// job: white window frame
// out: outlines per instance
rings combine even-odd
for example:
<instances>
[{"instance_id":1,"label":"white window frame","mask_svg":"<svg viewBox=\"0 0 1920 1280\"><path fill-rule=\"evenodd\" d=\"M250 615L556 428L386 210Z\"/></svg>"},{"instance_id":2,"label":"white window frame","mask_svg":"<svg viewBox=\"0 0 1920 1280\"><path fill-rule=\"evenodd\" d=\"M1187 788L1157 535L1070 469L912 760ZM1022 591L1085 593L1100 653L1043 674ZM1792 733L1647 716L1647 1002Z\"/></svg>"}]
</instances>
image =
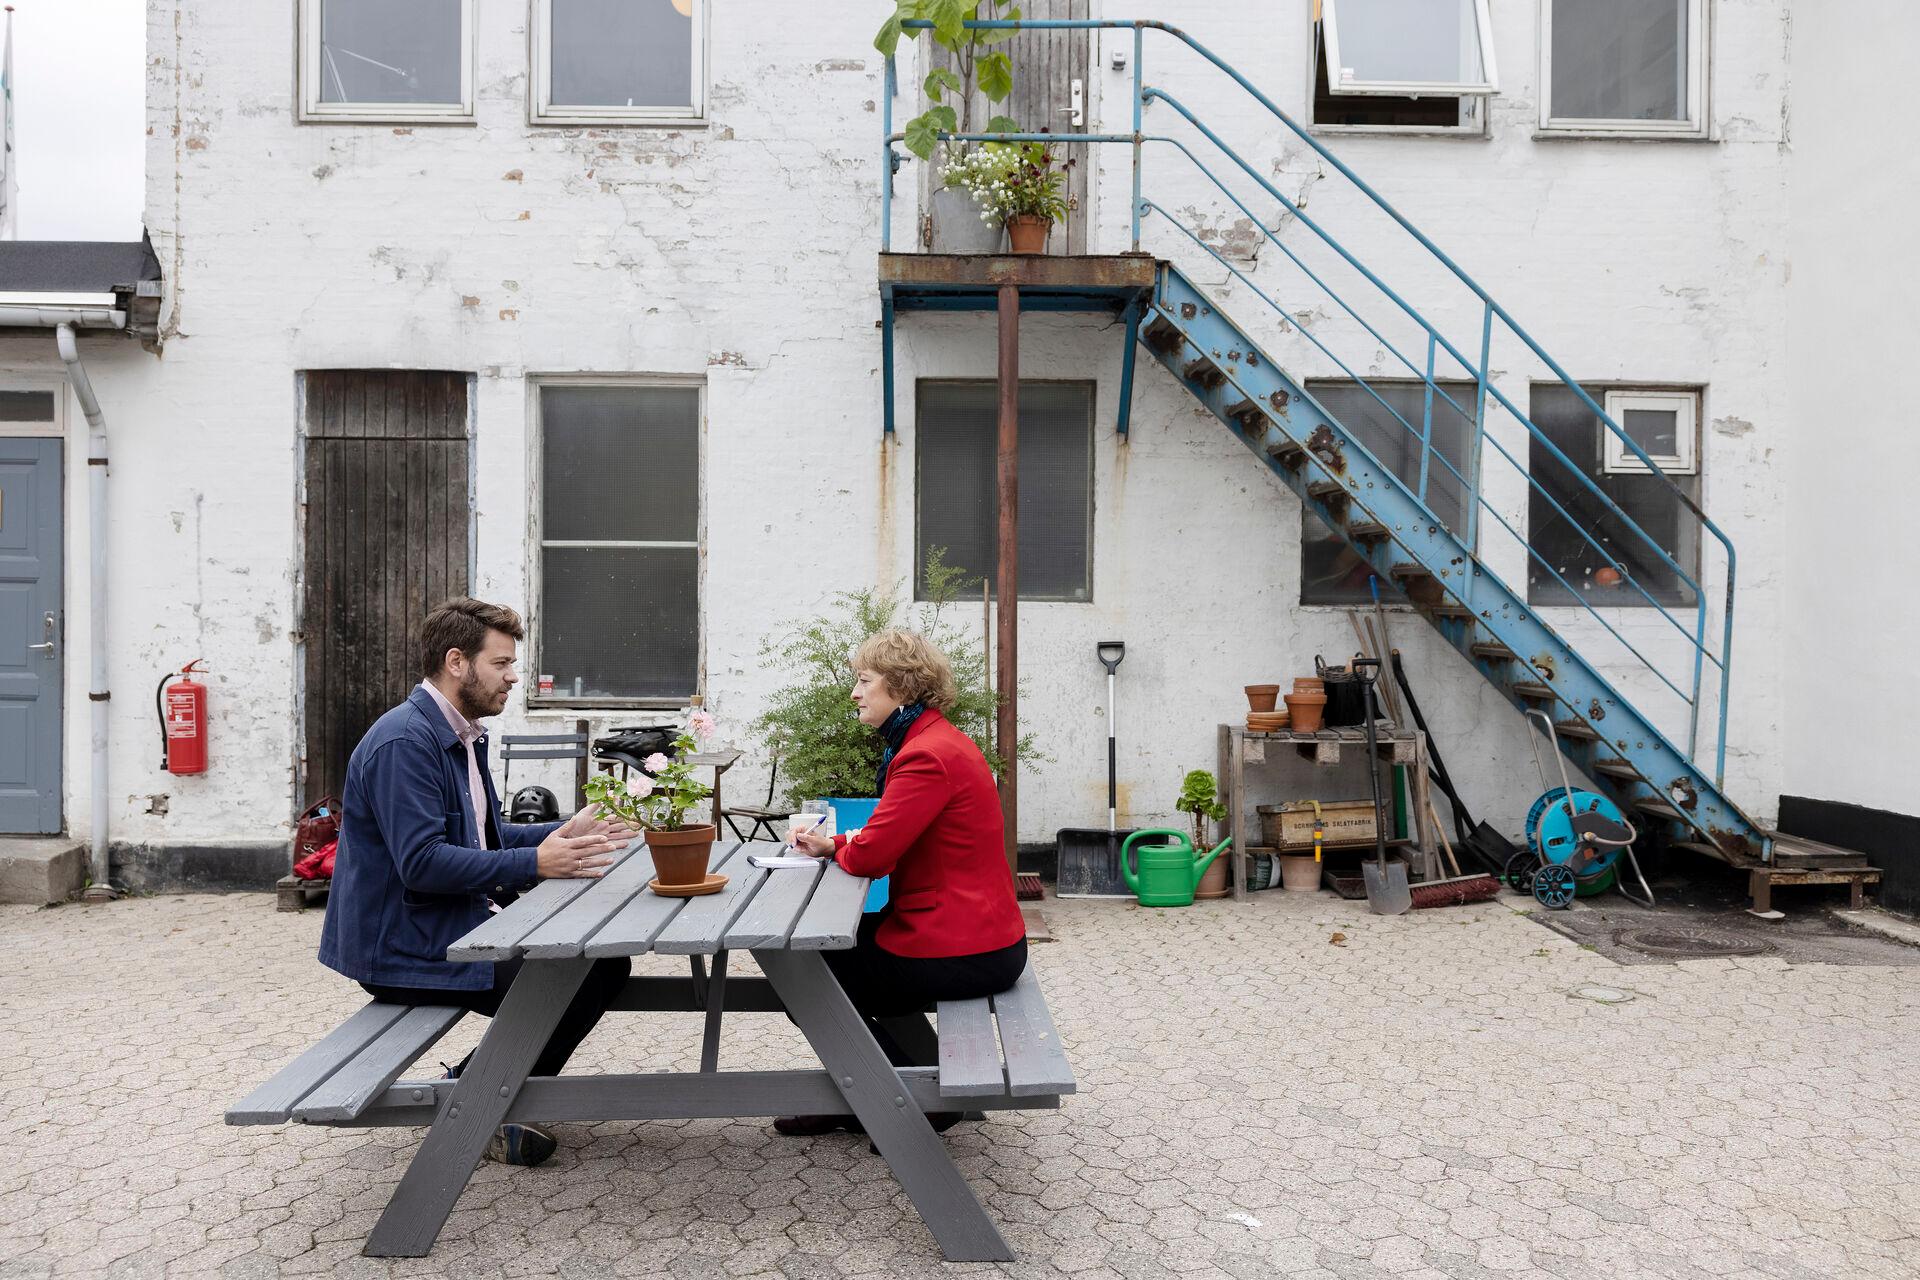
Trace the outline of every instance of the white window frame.
<instances>
[{"instance_id":1,"label":"white window frame","mask_svg":"<svg viewBox=\"0 0 1920 1280\"><path fill-rule=\"evenodd\" d=\"M543 552L549 546L695 548L697 552L696 587L697 598L695 687L689 698L575 697L556 688L552 694L542 695L537 691L545 632L540 624L528 629L525 702L529 710L582 709L687 709L706 695L707 554L708 506L706 498L708 381L701 375L638 373L598 374L576 373L528 374L528 406L527 465L531 480L527 513L528 530L527 599L536 610L544 597ZM570 386L670 388L691 388L697 391L697 513L695 541L557 541L550 543L543 536L544 490L542 388Z\"/></svg>"},{"instance_id":2,"label":"white window frame","mask_svg":"<svg viewBox=\"0 0 1920 1280\"><path fill-rule=\"evenodd\" d=\"M321 101L323 68L321 58L321 9L327 0L299 0L299 63L300 121L309 123L330 122L367 123L473 123L476 57L475 0L460 0L461 45L460 58L461 87L459 103L334 103Z\"/></svg>"},{"instance_id":3,"label":"white window frame","mask_svg":"<svg viewBox=\"0 0 1920 1280\"><path fill-rule=\"evenodd\" d=\"M1607 415L1625 431L1625 412L1631 409L1675 412L1675 429L1678 452L1670 455L1647 453L1659 470L1668 475L1698 475L1698 396L1695 392L1609 389L1602 404ZM1603 473L1611 475L1652 474L1652 470L1629 450L1623 439L1603 422L1599 425L1603 444Z\"/></svg>"},{"instance_id":4,"label":"white window frame","mask_svg":"<svg viewBox=\"0 0 1920 1280\"><path fill-rule=\"evenodd\" d=\"M1540 95L1539 132L1543 135L1600 137L1634 137L1707 139L1710 128L1708 114L1711 37L1709 0L1688 0L1688 26L1686 117L1678 121L1616 120L1553 117L1552 113L1551 28L1554 0L1539 0L1538 53Z\"/></svg>"},{"instance_id":5,"label":"white window frame","mask_svg":"<svg viewBox=\"0 0 1920 1280\"><path fill-rule=\"evenodd\" d=\"M707 0L692 0L692 66L690 80L693 102L687 107L644 106L640 107L560 105L552 104L551 45L552 0L530 0L529 34L530 74L529 122L536 125L656 125L686 127L705 125L709 77L707 29Z\"/></svg>"},{"instance_id":6,"label":"white window frame","mask_svg":"<svg viewBox=\"0 0 1920 1280\"><path fill-rule=\"evenodd\" d=\"M1488 0L1473 0L1477 38L1480 44L1483 78L1480 82L1448 81L1379 81L1341 80L1336 73L1342 67L1339 46L1337 10L1341 0L1318 0L1326 49L1329 90L1338 95L1424 96L1484 96L1498 93L1498 78Z\"/></svg>"}]
</instances>

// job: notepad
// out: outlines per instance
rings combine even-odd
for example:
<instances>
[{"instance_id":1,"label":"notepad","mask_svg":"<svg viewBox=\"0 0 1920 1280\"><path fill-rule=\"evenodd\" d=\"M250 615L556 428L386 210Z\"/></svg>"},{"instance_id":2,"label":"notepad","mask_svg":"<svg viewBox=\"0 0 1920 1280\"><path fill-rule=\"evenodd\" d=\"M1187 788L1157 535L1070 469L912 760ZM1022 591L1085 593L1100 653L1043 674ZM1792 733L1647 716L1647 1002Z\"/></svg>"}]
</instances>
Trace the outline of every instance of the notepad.
<instances>
[{"instance_id":1,"label":"notepad","mask_svg":"<svg viewBox=\"0 0 1920 1280\"><path fill-rule=\"evenodd\" d=\"M810 856L800 855L749 855L749 862L752 867L774 869L818 867L822 864L821 860Z\"/></svg>"}]
</instances>

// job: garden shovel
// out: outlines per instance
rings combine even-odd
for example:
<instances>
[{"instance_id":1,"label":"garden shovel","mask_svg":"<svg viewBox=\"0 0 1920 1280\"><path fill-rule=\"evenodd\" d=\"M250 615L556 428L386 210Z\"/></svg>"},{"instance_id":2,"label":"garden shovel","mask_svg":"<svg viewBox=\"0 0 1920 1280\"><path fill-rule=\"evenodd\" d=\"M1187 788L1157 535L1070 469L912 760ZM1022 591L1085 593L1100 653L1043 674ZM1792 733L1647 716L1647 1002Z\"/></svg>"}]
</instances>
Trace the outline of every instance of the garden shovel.
<instances>
[{"instance_id":1,"label":"garden shovel","mask_svg":"<svg viewBox=\"0 0 1920 1280\"><path fill-rule=\"evenodd\" d=\"M1385 818L1380 795L1376 722L1378 711L1374 691L1382 667L1378 658L1355 658L1351 670L1362 682L1365 706L1364 716L1367 738L1367 766L1375 819L1376 859L1362 864L1363 877L1370 911L1375 914L1396 915L1408 912L1413 906L1405 863L1388 861L1386 855Z\"/></svg>"}]
</instances>

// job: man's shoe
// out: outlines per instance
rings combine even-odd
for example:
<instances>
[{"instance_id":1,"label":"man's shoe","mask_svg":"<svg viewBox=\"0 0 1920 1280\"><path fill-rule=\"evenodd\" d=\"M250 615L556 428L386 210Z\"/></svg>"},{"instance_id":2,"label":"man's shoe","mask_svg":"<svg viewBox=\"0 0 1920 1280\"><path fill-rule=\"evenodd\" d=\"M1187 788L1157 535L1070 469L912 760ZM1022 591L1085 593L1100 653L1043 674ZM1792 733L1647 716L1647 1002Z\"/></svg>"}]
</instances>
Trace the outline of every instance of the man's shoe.
<instances>
[{"instance_id":1,"label":"man's shoe","mask_svg":"<svg viewBox=\"0 0 1920 1280\"><path fill-rule=\"evenodd\" d=\"M786 1136L816 1136L841 1131L864 1133L864 1127L858 1118L852 1115L805 1115L777 1118L772 1122L776 1132Z\"/></svg>"},{"instance_id":2,"label":"man's shoe","mask_svg":"<svg viewBox=\"0 0 1920 1280\"><path fill-rule=\"evenodd\" d=\"M550 1158L557 1150L557 1141L550 1131L530 1124L508 1123L500 1126L488 1143L485 1153L487 1159L500 1163L530 1167L540 1165Z\"/></svg>"}]
</instances>

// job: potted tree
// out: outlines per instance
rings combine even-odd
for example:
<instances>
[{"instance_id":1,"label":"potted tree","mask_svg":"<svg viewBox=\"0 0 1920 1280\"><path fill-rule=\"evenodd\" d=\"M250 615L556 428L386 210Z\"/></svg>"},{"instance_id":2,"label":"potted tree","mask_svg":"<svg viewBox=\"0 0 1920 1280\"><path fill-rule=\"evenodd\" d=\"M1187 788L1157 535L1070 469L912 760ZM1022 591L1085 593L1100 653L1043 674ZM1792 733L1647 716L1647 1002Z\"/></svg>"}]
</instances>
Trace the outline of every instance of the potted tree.
<instances>
[{"instance_id":1,"label":"potted tree","mask_svg":"<svg viewBox=\"0 0 1920 1280\"><path fill-rule=\"evenodd\" d=\"M1209 843L1206 824L1224 819L1228 812L1218 797L1216 780L1209 770L1192 770L1185 775L1176 808L1190 816L1193 825L1195 849L1205 849ZM1227 880L1228 858L1215 857L1195 888L1195 899L1225 897L1229 891Z\"/></svg>"},{"instance_id":2,"label":"potted tree","mask_svg":"<svg viewBox=\"0 0 1920 1280\"><path fill-rule=\"evenodd\" d=\"M588 779L583 790L588 800L642 830L655 866L657 888L666 891L704 887L716 829L710 822L687 821L690 812L712 795L711 788L698 780L686 760L714 731L717 723L707 711L695 711L674 742L674 757L658 751L643 761L644 771L623 782L607 772Z\"/></svg>"},{"instance_id":3,"label":"potted tree","mask_svg":"<svg viewBox=\"0 0 1920 1280\"><path fill-rule=\"evenodd\" d=\"M894 57L901 38L919 34L905 32L903 22L916 19L934 22L930 32L934 48L947 52L949 65L931 65L922 83L929 108L906 122L902 130L906 150L925 162L931 160L942 133L973 134L976 93L994 104L1005 100L1012 90L1013 64L1006 53L992 47L1012 38L1014 29L967 29L966 20L1018 20L1021 10L1010 0L896 0L894 10L875 37L874 46L888 58ZM948 170L968 157L975 148L961 141L946 145L946 163L930 194L931 247L940 252L994 252L1000 243L998 215L986 218ZM1015 133L1021 130L1012 118L997 114L986 120L982 133Z\"/></svg>"}]
</instances>

